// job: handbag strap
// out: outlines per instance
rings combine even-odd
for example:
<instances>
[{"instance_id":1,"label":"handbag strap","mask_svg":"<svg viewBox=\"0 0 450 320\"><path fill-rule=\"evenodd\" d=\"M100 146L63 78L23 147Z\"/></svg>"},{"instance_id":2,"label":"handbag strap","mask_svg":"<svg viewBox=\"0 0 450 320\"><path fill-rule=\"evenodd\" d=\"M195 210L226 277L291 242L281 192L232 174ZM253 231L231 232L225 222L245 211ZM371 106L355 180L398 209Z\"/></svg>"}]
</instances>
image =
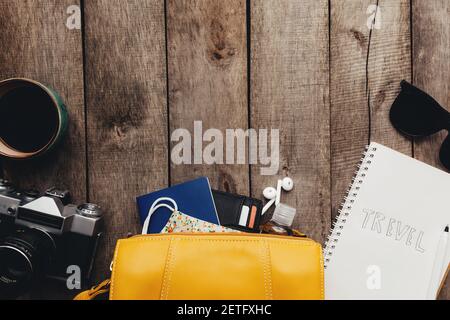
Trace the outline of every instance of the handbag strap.
<instances>
[{"instance_id":1,"label":"handbag strap","mask_svg":"<svg viewBox=\"0 0 450 320\"><path fill-rule=\"evenodd\" d=\"M98 285L93 287L89 290L82 292L75 297L74 300L80 300L78 301L85 300L93 300L98 296L102 294L107 293L110 291L110 287L111 281L110 279L104 281Z\"/></svg>"},{"instance_id":2,"label":"handbag strap","mask_svg":"<svg viewBox=\"0 0 450 320\"><path fill-rule=\"evenodd\" d=\"M148 214L144 222L142 230L142 234L146 234L148 233L148 229L150 222L152 216L156 210L163 207L167 208L173 212L178 211L178 207L176 201L171 198L165 197L161 197L154 201L154 202L149 210ZM172 207L169 205L164 203L160 203L161 201L165 201L169 202L174 206Z\"/></svg>"},{"instance_id":3,"label":"handbag strap","mask_svg":"<svg viewBox=\"0 0 450 320\"><path fill-rule=\"evenodd\" d=\"M143 225L142 234L147 234L148 229L151 217L155 211L163 207L167 208L173 212L178 211L178 207L176 202L172 199L167 197L161 197L154 202L151 207L145 221ZM73 300L92 300L101 294L108 293L110 289L111 280L109 279L104 281L98 285L93 287L89 290L84 291L77 295ZM159 202L166 201L172 203L173 207L168 204Z\"/></svg>"}]
</instances>

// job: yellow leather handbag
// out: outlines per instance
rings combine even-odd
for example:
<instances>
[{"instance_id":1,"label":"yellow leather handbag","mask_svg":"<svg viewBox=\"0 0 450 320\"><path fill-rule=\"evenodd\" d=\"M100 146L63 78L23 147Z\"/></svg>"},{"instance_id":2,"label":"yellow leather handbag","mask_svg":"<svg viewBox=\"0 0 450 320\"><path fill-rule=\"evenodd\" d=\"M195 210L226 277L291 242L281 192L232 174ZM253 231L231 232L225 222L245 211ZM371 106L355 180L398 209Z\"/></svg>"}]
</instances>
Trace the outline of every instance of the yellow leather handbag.
<instances>
[{"instance_id":1,"label":"yellow leather handbag","mask_svg":"<svg viewBox=\"0 0 450 320\"><path fill-rule=\"evenodd\" d=\"M269 235L260 235L239 233L191 234L180 233L174 234L143 235L117 241L111 279L79 295L76 300L92 299L99 294L109 291L110 300L260 300L271 299L290 300L304 299L315 300L324 299L324 284L322 250L321 245L309 239Z\"/></svg>"}]
</instances>

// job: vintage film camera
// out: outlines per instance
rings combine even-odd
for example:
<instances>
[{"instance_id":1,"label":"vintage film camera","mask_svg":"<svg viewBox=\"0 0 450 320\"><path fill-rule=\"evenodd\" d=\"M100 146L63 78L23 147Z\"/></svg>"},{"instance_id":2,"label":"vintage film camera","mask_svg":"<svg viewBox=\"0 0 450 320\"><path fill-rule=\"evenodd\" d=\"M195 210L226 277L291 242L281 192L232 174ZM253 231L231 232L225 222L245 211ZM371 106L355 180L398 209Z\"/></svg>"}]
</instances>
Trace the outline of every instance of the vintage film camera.
<instances>
[{"instance_id":1,"label":"vintage film camera","mask_svg":"<svg viewBox=\"0 0 450 320\"><path fill-rule=\"evenodd\" d=\"M17 190L7 181L0 179L0 297L13 298L21 295L26 292L42 278L52 278L65 281L69 275L68 268L74 266L81 271L80 281L85 284L89 280L99 239L101 235L103 221L101 208L93 204L85 204L78 206L69 203L70 197L69 192L51 189L41 196L36 191L25 191Z\"/></svg>"}]
</instances>

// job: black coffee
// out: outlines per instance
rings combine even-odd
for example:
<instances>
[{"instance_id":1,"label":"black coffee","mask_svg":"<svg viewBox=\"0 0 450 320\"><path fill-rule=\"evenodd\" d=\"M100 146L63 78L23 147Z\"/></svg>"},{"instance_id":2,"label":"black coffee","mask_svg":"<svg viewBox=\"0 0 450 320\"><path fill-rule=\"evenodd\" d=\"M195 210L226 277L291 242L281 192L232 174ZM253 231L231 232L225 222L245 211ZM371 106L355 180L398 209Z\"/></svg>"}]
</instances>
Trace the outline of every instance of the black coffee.
<instances>
[{"instance_id":1,"label":"black coffee","mask_svg":"<svg viewBox=\"0 0 450 320\"><path fill-rule=\"evenodd\" d=\"M19 151L29 153L38 151L47 145L53 138L58 130L59 120L59 115L51 97L42 88L31 86L26 86L14 89L0 97L0 138L11 147Z\"/></svg>"}]
</instances>

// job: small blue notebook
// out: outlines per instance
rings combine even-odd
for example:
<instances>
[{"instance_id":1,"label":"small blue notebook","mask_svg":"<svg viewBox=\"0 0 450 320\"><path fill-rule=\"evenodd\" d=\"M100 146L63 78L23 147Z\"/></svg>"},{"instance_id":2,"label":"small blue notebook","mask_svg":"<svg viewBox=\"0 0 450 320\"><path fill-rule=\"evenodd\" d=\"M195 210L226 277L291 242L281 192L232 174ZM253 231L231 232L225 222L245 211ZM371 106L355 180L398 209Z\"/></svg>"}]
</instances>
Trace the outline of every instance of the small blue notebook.
<instances>
[{"instance_id":1,"label":"small blue notebook","mask_svg":"<svg viewBox=\"0 0 450 320\"><path fill-rule=\"evenodd\" d=\"M216 224L220 224L215 205L209 181L205 176L201 178L142 196L137 198L137 202L141 223L143 224L154 201L162 197L172 198L177 204L180 212L205 221ZM150 234L160 233L167 223L172 213L168 208L160 208L151 216L148 232Z\"/></svg>"}]
</instances>

